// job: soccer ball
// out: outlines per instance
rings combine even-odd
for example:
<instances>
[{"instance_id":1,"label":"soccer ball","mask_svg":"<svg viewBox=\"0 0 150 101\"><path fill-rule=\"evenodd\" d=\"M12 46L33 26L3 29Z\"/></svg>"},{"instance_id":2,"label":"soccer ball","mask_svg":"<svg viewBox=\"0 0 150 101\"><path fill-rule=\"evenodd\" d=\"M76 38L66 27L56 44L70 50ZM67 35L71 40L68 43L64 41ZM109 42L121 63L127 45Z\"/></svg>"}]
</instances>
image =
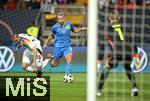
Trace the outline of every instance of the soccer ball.
<instances>
[{"instance_id":1,"label":"soccer ball","mask_svg":"<svg viewBox=\"0 0 150 101\"><path fill-rule=\"evenodd\" d=\"M67 73L64 77L64 82L67 82L68 80L68 78Z\"/></svg>"},{"instance_id":2,"label":"soccer ball","mask_svg":"<svg viewBox=\"0 0 150 101\"><path fill-rule=\"evenodd\" d=\"M66 75L68 74L66 74L64 77L64 82L69 82L69 83L73 82L73 76L72 78L71 74Z\"/></svg>"},{"instance_id":3,"label":"soccer ball","mask_svg":"<svg viewBox=\"0 0 150 101\"><path fill-rule=\"evenodd\" d=\"M70 73L68 76L68 81L69 83L73 82L73 78Z\"/></svg>"}]
</instances>

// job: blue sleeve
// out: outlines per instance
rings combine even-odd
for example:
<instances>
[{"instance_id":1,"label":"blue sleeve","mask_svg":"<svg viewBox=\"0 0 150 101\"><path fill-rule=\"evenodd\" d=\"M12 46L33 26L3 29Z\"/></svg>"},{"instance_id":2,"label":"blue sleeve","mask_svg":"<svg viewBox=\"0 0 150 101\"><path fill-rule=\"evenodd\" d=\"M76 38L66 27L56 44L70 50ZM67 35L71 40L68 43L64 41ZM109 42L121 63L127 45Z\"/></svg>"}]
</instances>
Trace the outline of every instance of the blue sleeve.
<instances>
[{"instance_id":1,"label":"blue sleeve","mask_svg":"<svg viewBox=\"0 0 150 101\"><path fill-rule=\"evenodd\" d=\"M75 30L74 29L74 25L71 23L70 22L71 31Z\"/></svg>"}]
</instances>

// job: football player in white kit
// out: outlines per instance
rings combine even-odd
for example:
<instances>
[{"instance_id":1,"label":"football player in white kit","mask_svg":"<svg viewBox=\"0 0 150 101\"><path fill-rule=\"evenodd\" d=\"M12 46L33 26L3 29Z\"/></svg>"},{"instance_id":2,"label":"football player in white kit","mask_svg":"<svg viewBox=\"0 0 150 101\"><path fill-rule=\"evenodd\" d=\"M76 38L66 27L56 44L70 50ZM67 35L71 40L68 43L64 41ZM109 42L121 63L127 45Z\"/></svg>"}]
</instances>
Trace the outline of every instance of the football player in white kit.
<instances>
[{"instance_id":1,"label":"football player in white kit","mask_svg":"<svg viewBox=\"0 0 150 101\"><path fill-rule=\"evenodd\" d=\"M31 72L36 72L37 74L37 78L41 77L42 76L42 72L41 71L43 67L42 64L43 66L43 52L42 48L40 44L40 41L36 38L32 37L34 36L29 36L26 34L23 33L19 34L14 34L11 36L12 40L13 41L17 43L17 46L15 52L14 50L14 54L16 53L21 46L25 46L26 48L24 52L23 51L22 64L23 69L28 71ZM30 63L32 63L31 67L30 64Z\"/></svg>"}]
</instances>

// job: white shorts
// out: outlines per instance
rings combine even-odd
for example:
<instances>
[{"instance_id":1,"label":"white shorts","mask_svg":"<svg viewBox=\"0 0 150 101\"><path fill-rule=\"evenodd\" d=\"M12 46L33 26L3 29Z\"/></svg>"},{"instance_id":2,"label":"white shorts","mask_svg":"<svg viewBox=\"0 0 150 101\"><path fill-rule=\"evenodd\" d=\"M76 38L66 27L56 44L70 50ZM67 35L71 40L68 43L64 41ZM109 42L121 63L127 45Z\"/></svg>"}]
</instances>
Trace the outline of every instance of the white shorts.
<instances>
[{"instance_id":1,"label":"white shorts","mask_svg":"<svg viewBox=\"0 0 150 101\"><path fill-rule=\"evenodd\" d=\"M30 49L25 49L25 51L23 53L22 62L24 63L28 63L29 64L33 62L34 55L33 51L29 50ZM37 66L39 66L39 67L43 65L43 56L39 54L38 54L36 62Z\"/></svg>"}]
</instances>

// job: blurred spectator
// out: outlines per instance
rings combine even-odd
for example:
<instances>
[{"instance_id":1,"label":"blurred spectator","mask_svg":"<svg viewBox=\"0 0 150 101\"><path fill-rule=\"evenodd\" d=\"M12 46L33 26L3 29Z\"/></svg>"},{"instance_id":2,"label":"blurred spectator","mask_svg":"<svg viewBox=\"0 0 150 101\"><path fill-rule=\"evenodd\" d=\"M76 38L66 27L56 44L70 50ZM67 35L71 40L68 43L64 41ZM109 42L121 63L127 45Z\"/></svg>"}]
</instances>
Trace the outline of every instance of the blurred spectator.
<instances>
[{"instance_id":1,"label":"blurred spectator","mask_svg":"<svg viewBox=\"0 0 150 101\"><path fill-rule=\"evenodd\" d=\"M143 2L146 6L150 7L150 0L144 0Z\"/></svg>"},{"instance_id":2,"label":"blurred spectator","mask_svg":"<svg viewBox=\"0 0 150 101\"><path fill-rule=\"evenodd\" d=\"M5 5L5 9L14 10L17 8L17 4L16 0L8 0L7 4Z\"/></svg>"},{"instance_id":3,"label":"blurred spectator","mask_svg":"<svg viewBox=\"0 0 150 101\"><path fill-rule=\"evenodd\" d=\"M57 4L56 1L57 0L44 0L44 2L47 2L49 4Z\"/></svg>"},{"instance_id":4,"label":"blurred spectator","mask_svg":"<svg viewBox=\"0 0 150 101\"><path fill-rule=\"evenodd\" d=\"M0 0L0 9L4 9L4 4L5 6L8 0Z\"/></svg>"},{"instance_id":5,"label":"blurred spectator","mask_svg":"<svg viewBox=\"0 0 150 101\"><path fill-rule=\"evenodd\" d=\"M29 3L28 7L29 5L29 9L39 9L40 7L41 0L30 0Z\"/></svg>"},{"instance_id":6,"label":"blurred spectator","mask_svg":"<svg viewBox=\"0 0 150 101\"><path fill-rule=\"evenodd\" d=\"M57 0L57 3L60 4L70 4L75 3L75 0Z\"/></svg>"},{"instance_id":7,"label":"blurred spectator","mask_svg":"<svg viewBox=\"0 0 150 101\"><path fill-rule=\"evenodd\" d=\"M115 5L116 8L119 9L123 9L125 5L126 1L127 0L117 0L117 1Z\"/></svg>"},{"instance_id":8,"label":"blurred spectator","mask_svg":"<svg viewBox=\"0 0 150 101\"><path fill-rule=\"evenodd\" d=\"M43 1L49 4L53 4L55 0L45 0Z\"/></svg>"},{"instance_id":9,"label":"blurred spectator","mask_svg":"<svg viewBox=\"0 0 150 101\"><path fill-rule=\"evenodd\" d=\"M116 0L111 0L111 4L113 4L113 6L116 2Z\"/></svg>"},{"instance_id":10,"label":"blurred spectator","mask_svg":"<svg viewBox=\"0 0 150 101\"><path fill-rule=\"evenodd\" d=\"M64 4L68 1L66 0L57 0L57 3L60 4Z\"/></svg>"},{"instance_id":11,"label":"blurred spectator","mask_svg":"<svg viewBox=\"0 0 150 101\"><path fill-rule=\"evenodd\" d=\"M98 5L99 5L99 9L103 9L104 7L105 0L99 0Z\"/></svg>"},{"instance_id":12,"label":"blurred spectator","mask_svg":"<svg viewBox=\"0 0 150 101\"><path fill-rule=\"evenodd\" d=\"M136 2L133 0L128 0L127 5L128 9L132 9L132 10L137 8Z\"/></svg>"},{"instance_id":13,"label":"blurred spectator","mask_svg":"<svg viewBox=\"0 0 150 101\"><path fill-rule=\"evenodd\" d=\"M55 1L53 0L44 0L44 2L46 2L50 4L51 4Z\"/></svg>"},{"instance_id":14,"label":"blurred spectator","mask_svg":"<svg viewBox=\"0 0 150 101\"><path fill-rule=\"evenodd\" d=\"M150 4L150 0L145 0L145 3Z\"/></svg>"},{"instance_id":15,"label":"blurred spectator","mask_svg":"<svg viewBox=\"0 0 150 101\"><path fill-rule=\"evenodd\" d=\"M76 2L76 0L68 0L68 3L71 4L75 4Z\"/></svg>"},{"instance_id":16,"label":"blurred spectator","mask_svg":"<svg viewBox=\"0 0 150 101\"><path fill-rule=\"evenodd\" d=\"M27 5L25 0L18 0L17 5L17 9L26 9Z\"/></svg>"},{"instance_id":17,"label":"blurred spectator","mask_svg":"<svg viewBox=\"0 0 150 101\"><path fill-rule=\"evenodd\" d=\"M136 0L136 4L138 5L142 5L143 4L143 0Z\"/></svg>"},{"instance_id":18,"label":"blurred spectator","mask_svg":"<svg viewBox=\"0 0 150 101\"><path fill-rule=\"evenodd\" d=\"M99 3L99 9L103 9L105 6L108 7L110 3L110 0L99 0L98 5Z\"/></svg>"}]
</instances>

